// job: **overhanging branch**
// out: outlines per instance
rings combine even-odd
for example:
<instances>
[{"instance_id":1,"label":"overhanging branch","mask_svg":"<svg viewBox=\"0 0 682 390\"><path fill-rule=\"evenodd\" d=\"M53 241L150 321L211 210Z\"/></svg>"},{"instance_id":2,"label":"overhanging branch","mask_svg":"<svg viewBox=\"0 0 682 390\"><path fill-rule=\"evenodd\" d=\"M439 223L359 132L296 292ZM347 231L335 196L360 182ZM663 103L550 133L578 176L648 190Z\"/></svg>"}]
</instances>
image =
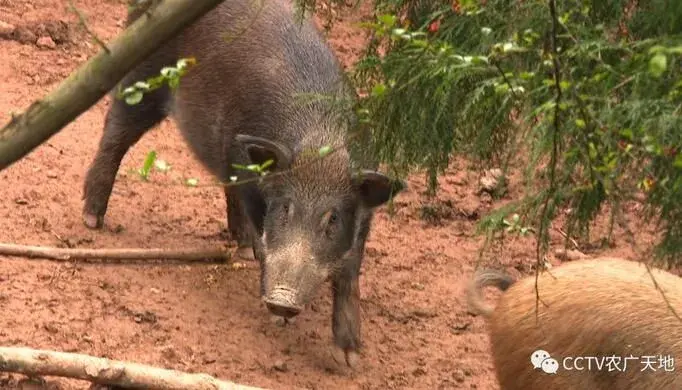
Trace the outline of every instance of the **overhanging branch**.
<instances>
[{"instance_id":1,"label":"overhanging branch","mask_svg":"<svg viewBox=\"0 0 682 390\"><path fill-rule=\"evenodd\" d=\"M107 45L108 51L102 50L74 72L54 90L42 99L35 101L21 114L13 115L8 124L0 130L0 171L22 158L51 137L93 105L114 87L124 76L162 44L176 35L186 27L225 0L162 0L158 5L150 9Z\"/></svg>"}]
</instances>

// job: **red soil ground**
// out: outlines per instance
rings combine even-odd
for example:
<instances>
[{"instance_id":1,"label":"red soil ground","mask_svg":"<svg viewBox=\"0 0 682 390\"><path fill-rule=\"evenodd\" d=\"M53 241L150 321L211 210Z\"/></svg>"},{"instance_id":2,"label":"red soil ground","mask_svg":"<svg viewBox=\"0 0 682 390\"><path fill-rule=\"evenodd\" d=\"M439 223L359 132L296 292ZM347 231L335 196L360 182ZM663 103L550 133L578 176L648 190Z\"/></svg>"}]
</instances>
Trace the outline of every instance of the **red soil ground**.
<instances>
[{"instance_id":1,"label":"red soil ground","mask_svg":"<svg viewBox=\"0 0 682 390\"><path fill-rule=\"evenodd\" d=\"M504 199L494 200L478 194L478 175L466 162L457 160L440 180L441 188L436 200L425 197L423 174L410 178L410 189L396 200L396 215L391 219L382 207L374 223L361 278L364 349L361 369L353 374L336 369L328 351L331 340L329 291L321 290L311 307L285 328L273 322L258 298L258 271L253 261L238 270L230 265L113 265L53 262L0 256L0 345L77 352L194 372L204 372L232 381L275 389L301 388L320 389L474 388L497 389L484 321L467 313L462 291L477 262L482 239L474 234L474 224L485 212L521 195L522 187L518 175L512 175L510 191ZM220 187L187 187L179 183L190 177L208 184L211 180L186 147L169 119L143 138L124 159L102 231L89 231L80 220L82 183L100 138L108 96L18 163L0 173L0 241L36 245L90 247L194 247L225 244L225 202ZM0 0L0 22L26 27L0 40L0 123L7 123L12 111L20 111L47 92L98 50L62 0ZM75 4L87 18L90 29L106 42L122 30L126 8L124 0L76 0ZM484 262L504 267L517 275L530 273L536 251L533 238L507 238L482 257ZM366 7L347 13L331 32L330 41L346 66L352 64L362 46L364 34L355 24L370 9ZM148 151L153 150L173 167L166 173L154 171L147 183L129 172L140 167ZM618 229L609 247L591 252L632 257L632 250ZM49 388L87 388L85 383L48 377ZM19 388L20 375L0 375L0 388ZM605 235L605 223L594 225L594 241ZM55 44L37 45L36 39L48 35ZM552 250L563 244L561 236L553 233ZM633 230L651 237L630 216Z\"/></svg>"}]
</instances>

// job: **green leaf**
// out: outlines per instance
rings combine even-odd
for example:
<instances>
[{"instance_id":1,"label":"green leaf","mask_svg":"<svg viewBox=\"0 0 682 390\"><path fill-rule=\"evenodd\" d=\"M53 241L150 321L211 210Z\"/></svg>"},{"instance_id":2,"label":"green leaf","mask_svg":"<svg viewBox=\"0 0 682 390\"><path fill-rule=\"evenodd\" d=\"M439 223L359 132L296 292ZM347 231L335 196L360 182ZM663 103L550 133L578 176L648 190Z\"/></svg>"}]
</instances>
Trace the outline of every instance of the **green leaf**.
<instances>
[{"instance_id":1,"label":"green leaf","mask_svg":"<svg viewBox=\"0 0 682 390\"><path fill-rule=\"evenodd\" d=\"M675 157L674 164L673 162L674 167L682 169L682 153L680 154L679 154Z\"/></svg>"},{"instance_id":2,"label":"green leaf","mask_svg":"<svg viewBox=\"0 0 682 390\"><path fill-rule=\"evenodd\" d=\"M143 92L139 91L136 91L132 93L125 96L125 102L129 105L135 105L139 103L140 103L143 98Z\"/></svg>"},{"instance_id":3,"label":"green leaf","mask_svg":"<svg viewBox=\"0 0 682 390\"><path fill-rule=\"evenodd\" d=\"M584 120L580 119L576 119L575 122L577 127L583 129L586 127L586 124Z\"/></svg>"},{"instance_id":4,"label":"green leaf","mask_svg":"<svg viewBox=\"0 0 682 390\"><path fill-rule=\"evenodd\" d=\"M376 98L384 95L386 90L386 85L382 83L378 83L380 84L377 84L372 88L371 95Z\"/></svg>"},{"instance_id":5,"label":"green leaf","mask_svg":"<svg viewBox=\"0 0 682 390\"><path fill-rule=\"evenodd\" d=\"M156 152L152 150L147 155L143 164L143 166L141 170L143 177L147 177L151 169L155 162L157 157L157 153Z\"/></svg>"},{"instance_id":6,"label":"green leaf","mask_svg":"<svg viewBox=\"0 0 682 390\"><path fill-rule=\"evenodd\" d=\"M178 69L183 70L187 68L195 63L195 59L193 58L182 58L178 60L176 65Z\"/></svg>"},{"instance_id":7,"label":"green leaf","mask_svg":"<svg viewBox=\"0 0 682 390\"><path fill-rule=\"evenodd\" d=\"M667 67L667 58L665 54L661 53L658 53L653 56L649 62L649 73L656 77L661 77L664 72L666 71Z\"/></svg>"},{"instance_id":8,"label":"green leaf","mask_svg":"<svg viewBox=\"0 0 682 390\"><path fill-rule=\"evenodd\" d=\"M325 146L324 146L318 150L318 153L320 157L324 157L330 153L331 153L332 149L331 146L327 146L329 145Z\"/></svg>"},{"instance_id":9,"label":"green leaf","mask_svg":"<svg viewBox=\"0 0 682 390\"><path fill-rule=\"evenodd\" d=\"M395 15L387 14L382 15L378 16L378 19L383 25L387 27L391 27L395 25L397 18Z\"/></svg>"},{"instance_id":10,"label":"green leaf","mask_svg":"<svg viewBox=\"0 0 682 390\"><path fill-rule=\"evenodd\" d=\"M634 136L634 132L629 128L625 128L620 131L620 135L628 140L633 140Z\"/></svg>"},{"instance_id":11,"label":"green leaf","mask_svg":"<svg viewBox=\"0 0 682 390\"><path fill-rule=\"evenodd\" d=\"M161 75L167 78L171 77L177 73L176 69L171 67L165 67L160 70Z\"/></svg>"},{"instance_id":12,"label":"green leaf","mask_svg":"<svg viewBox=\"0 0 682 390\"><path fill-rule=\"evenodd\" d=\"M262 171L269 167L270 166L274 163L274 160L270 159L264 162L264 163L260 165L260 171Z\"/></svg>"},{"instance_id":13,"label":"green leaf","mask_svg":"<svg viewBox=\"0 0 682 390\"><path fill-rule=\"evenodd\" d=\"M144 91L148 91L150 87L150 86L147 82L139 81L134 84L134 86L135 88L140 89Z\"/></svg>"}]
</instances>

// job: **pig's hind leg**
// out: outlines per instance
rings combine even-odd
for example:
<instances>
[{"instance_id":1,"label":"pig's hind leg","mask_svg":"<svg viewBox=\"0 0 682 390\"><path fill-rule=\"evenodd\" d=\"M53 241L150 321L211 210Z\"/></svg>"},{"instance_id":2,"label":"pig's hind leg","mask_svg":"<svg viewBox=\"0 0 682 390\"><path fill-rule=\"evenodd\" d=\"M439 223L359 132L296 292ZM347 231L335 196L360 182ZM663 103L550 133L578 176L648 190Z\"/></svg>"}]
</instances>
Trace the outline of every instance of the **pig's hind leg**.
<instances>
[{"instance_id":1,"label":"pig's hind leg","mask_svg":"<svg viewBox=\"0 0 682 390\"><path fill-rule=\"evenodd\" d=\"M139 103L131 105L116 96L116 91L111 93L111 105L106 116L103 134L95 157L86 175L83 193L84 205L82 216L84 224L91 229L97 229L102 227L113 185L122 160L127 152L146 132L164 119L167 115L167 105L171 93L166 85L159 89L144 94L143 98ZM153 58L139 66L127 75L121 83L122 89L139 81L143 81L157 73L161 68L158 61Z\"/></svg>"}]
</instances>

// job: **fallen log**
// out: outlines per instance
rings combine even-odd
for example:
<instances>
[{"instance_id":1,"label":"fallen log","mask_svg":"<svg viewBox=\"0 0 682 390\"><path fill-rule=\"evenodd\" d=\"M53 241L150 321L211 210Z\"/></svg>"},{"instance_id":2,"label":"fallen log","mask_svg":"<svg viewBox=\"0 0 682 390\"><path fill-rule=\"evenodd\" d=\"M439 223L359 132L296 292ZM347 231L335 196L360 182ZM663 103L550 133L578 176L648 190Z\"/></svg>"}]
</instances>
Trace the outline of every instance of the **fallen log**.
<instances>
[{"instance_id":1,"label":"fallen log","mask_svg":"<svg viewBox=\"0 0 682 390\"><path fill-rule=\"evenodd\" d=\"M228 262L231 258L231 253L225 249L219 248L179 249L167 249L155 248L149 249L127 248L64 248L22 245L6 243L0 243L0 255L25 257L30 258L39 258L65 261L81 259L124 260L176 260L192 262Z\"/></svg>"},{"instance_id":2,"label":"fallen log","mask_svg":"<svg viewBox=\"0 0 682 390\"><path fill-rule=\"evenodd\" d=\"M261 388L248 386L217 379L207 374L193 374L129 362L118 361L81 354L32 349L23 347L0 347L0 371L19 373L29 376L56 376L84 380L103 385L118 386L126 388L138 388L166 390L261 390Z\"/></svg>"}]
</instances>

